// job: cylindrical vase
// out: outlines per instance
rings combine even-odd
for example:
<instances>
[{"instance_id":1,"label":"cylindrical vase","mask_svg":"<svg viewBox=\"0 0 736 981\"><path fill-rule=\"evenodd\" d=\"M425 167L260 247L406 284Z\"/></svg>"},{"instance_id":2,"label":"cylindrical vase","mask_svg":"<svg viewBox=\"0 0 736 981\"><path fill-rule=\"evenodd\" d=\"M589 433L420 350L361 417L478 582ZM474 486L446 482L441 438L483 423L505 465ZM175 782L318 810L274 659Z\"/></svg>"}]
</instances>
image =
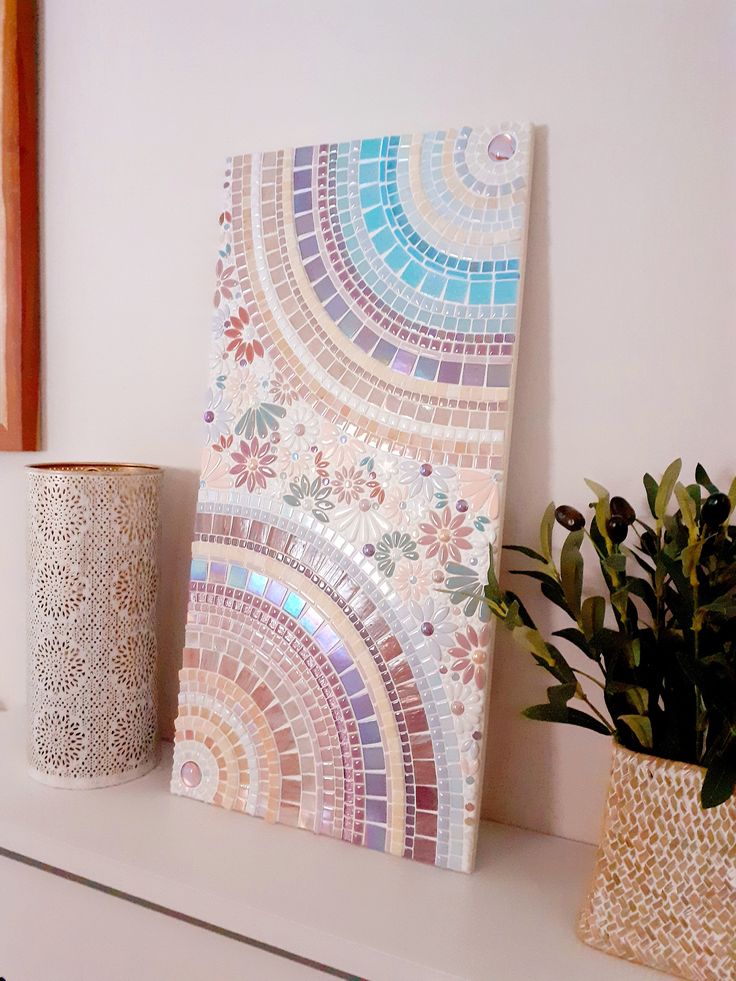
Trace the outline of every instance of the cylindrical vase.
<instances>
[{"instance_id":1,"label":"cylindrical vase","mask_svg":"<svg viewBox=\"0 0 736 981\"><path fill-rule=\"evenodd\" d=\"M156 702L156 649L155 620L160 479L161 469L133 464L41 464L28 468L28 755L30 775L55 787L84 789L111 786L142 776L157 764L159 751Z\"/></svg>"}]
</instances>

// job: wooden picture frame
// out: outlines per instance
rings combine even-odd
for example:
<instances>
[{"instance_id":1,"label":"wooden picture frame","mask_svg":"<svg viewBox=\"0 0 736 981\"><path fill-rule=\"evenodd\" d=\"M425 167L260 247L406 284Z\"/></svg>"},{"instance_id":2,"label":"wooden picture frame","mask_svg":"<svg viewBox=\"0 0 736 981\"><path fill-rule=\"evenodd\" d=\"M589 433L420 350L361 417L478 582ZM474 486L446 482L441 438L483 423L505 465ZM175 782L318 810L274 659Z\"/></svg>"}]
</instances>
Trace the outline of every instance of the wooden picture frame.
<instances>
[{"instance_id":1,"label":"wooden picture frame","mask_svg":"<svg viewBox=\"0 0 736 981\"><path fill-rule=\"evenodd\" d=\"M2 109L2 206L0 210L0 299L0 450L33 450L39 447L39 261L37 79L36 64L36 0L2 0L2 90L0 94Z\"/></svg>"}]
</instances>

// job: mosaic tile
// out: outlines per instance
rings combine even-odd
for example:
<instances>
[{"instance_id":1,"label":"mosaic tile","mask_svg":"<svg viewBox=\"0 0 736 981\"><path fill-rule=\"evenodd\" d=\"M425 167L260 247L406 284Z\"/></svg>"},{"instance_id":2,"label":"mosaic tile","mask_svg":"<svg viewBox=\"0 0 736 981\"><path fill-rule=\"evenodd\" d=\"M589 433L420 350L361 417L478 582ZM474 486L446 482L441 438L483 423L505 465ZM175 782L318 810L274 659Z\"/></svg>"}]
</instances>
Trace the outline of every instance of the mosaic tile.
<instances>
[{"instance_id":1,"label":"mosaic tile","mask_svg":"<svg viewBox=\"0 0 736 981\"><path fill-rule=\"evenodd\" d=\"M216 276L209 392L203 414L206 434L193 550L188 625L181 675L172 790L179 794L383 851L462 871L472 870L476 843L493 629L479 600L490 555L499 549L504 476L526 235L532 137L530 125L508 124L397 136L236 157L228 160Z\"/></svg>"}]
</instances>

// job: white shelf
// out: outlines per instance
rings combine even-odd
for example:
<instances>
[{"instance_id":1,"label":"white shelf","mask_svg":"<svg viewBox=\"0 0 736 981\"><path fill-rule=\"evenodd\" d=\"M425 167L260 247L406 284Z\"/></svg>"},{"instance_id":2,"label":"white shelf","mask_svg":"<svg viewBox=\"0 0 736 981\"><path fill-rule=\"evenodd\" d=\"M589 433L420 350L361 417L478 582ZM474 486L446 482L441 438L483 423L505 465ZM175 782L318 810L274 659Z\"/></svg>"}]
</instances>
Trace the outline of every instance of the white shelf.
<instances>
[{"instance_id":1,"label":"white shelf","mask_svg":"<svg viewBox=\"0 0 736 981\"><path fill-rule=\"evenodd\" d=\"M163 764L148 776L120 787L88 791L55 790L34 782L25 771L23 710L0 712L0 848L239 935L372 981L519 981L534 978L556 981L630 981L662 980L665 975L612 959L579 943L574 934L575 917L593 865L593 847L499 825L485 824L481 831L477 872L468 876L396 858L172 796L168 792L170 747L165 748Z\"/></svg>"}]
</instances>

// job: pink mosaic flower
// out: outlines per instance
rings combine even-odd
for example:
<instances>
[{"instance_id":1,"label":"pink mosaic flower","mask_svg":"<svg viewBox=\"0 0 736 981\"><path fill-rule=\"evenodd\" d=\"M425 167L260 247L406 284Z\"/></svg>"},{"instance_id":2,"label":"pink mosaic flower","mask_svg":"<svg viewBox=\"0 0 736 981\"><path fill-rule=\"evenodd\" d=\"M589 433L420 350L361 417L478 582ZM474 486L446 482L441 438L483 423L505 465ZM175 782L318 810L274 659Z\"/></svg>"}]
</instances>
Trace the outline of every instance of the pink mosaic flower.
<instances>
[{"instance_id":1,"label":"pink mosaic flower","mask_svg":"<svg viewBox=\"0 0 736 981\"><path fill-rule=\"evenodd\" d=\"M245 361L251 365L256 357L262 358L265 352L261 341L256 337L254 329L250 325L250 318L245 308L241 306L238 310L238 314L230 316L230 325L225 331L225 335L229 342L226 349L228 353L232 353L236 362Z\"/></svg>"},{"instance_id":2,"label":"pink mosaic flower","mask_svg":"<svg viewBox=\"0 0 736 981\"><path fill-rule=\"evenodd\" d=\"M458 473L460 496L468 501L476 513L483 513L493 520L498 518L500 506L500 484L501 474L483 470L459 469Z\"/></svg>"},{"instance_id":3,"label":"pink mosaic flower","mask_svg":"<svg viewBox=\"0 0 736 981\"><path fill-rule=\"evenodd\" d=\"M270 383L270 393L274 401L280 405L291 406L298 398L297 392L295 387L291 380L287 379L280 373L276 372Z\"/></svg>"},{"instance_id":4,"label":"pink mosaic flower","mask_svg":"<svg viewBox=\"0 0 736 981\"><path fill-rule=\"evenodd\" d=\"M433 582L431 568L420 561L406 561L397 565L393 580L394 587L403 599L418 601L424 598L432 588Z\"/></svg>"},{"instance_id":5,"label":"pink mosaic flower","mask_svg":"<svg viewBox=\"0 0 736 981\"><path fill-rule=\"evenodd\" d=\"M429 522L420 523L420 529L424 534L419 540L419 544L427 548L426 554L428 558L438 557L439 561L443 565L450 560L461 561L461 552L471 548L471 543L467 540L473 529L465 524L465 514L453 515L449 507L445 507L442 511L433 510L429 512Z\"/></svg>"},{"instance_id":6,"label":"pink mosaic flower","mask_svg":"<svg viewBox=\"0 0 736 981\"><path fill-rule=\"evenodd\" d=\"M461 675L461 683L466 684L474 680L477 689L483 689L487 678L487 667L490 650L490 625L485 623L478 632L471 624L463 631L459 631L455 637L456 645L448 651L449 656L453 659L451 669Z\"/></svg>"},{"instance_id":7,"label":"pink mosaic flower","mask_svg":"<svg viewBox=\"0 0 736 981\"><path fill-rule=\"evenodd\" d=\"M363 494L366 488L366 481L363 472L355 467L342 467L336 471L332 479L332 486L339 502L348 504L359 499Z\"/></svg>"},{"instance_id":8,"label":"pink mosaic flower","mask_svg":"<svg viewBox=\"0 0 736 981\"><path fill-rule=\"evenodd\" d=\"M232 288L237 284L237 280L233 276L235 269L234 265L225 266L221 258L217 260L216 269L217 284L213 300L215 307L219 307L222 298L228 299L232 299Z\"/></svg>"},{"instance_id":9,"label":"pink mosaic flower","mask_svg":"<svg viewBox=\"0 0 736 981\"><path fill-rule=\"evenodd\" d=\"M240 451L232 452L232 458L235 464L229 472L236 476L235 487L245 485L248 491L253 492L256 488L265 489L267 479L275 477L275 471L270 467L277 457L271 451L270 443L259 444L258 439L254 437L249 443L243 440L240 444Z\"/></svg>"}]
</instances>

